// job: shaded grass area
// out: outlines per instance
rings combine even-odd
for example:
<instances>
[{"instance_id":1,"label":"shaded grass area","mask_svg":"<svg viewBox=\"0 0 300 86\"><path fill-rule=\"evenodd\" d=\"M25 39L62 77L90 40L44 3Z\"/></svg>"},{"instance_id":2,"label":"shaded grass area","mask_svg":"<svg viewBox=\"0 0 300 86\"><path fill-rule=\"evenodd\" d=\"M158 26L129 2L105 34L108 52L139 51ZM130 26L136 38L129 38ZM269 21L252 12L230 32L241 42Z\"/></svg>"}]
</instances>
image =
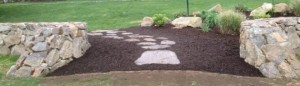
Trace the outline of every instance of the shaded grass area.
<instances>
[{"instance_id":1,"label":"shaded grass area","mask_svg":"<svg viewBox=\"0 0 300 86\"><path fill-rule=\"evenodd\" d=\"M39 84L39 79L25 78L17 78L9 77L5 77L6 73L12 65L14 65L17 60L19 56L6 56L0 55L0 86L38 86Z\"/></svg>"},{"instance_id":2,"label":"shaded grass area","mask_svg":"<svg viewBox=\"0 0 300 86\"><path fill-rule=\"evenodd\" d=\"M125 0L127 1L121 0L68 0L66 1L55 2L41 3L23 3L1 4L0 7L0 22L61 22L76 21L87 22L90 30L105 29L115 29L126 28L140 25L139 22L144 16L151 16L158 13L163 13L172 19L174 19L174 14L186 11L186 0ZM272 2L272 0L219 0L190 0L190 5L191 13L195 11L199 11L206 10L217 4L221 4L226 9L233 9L235 5L240 4L244 4L251 9L261 6L265 2ZM291 0L274 0L275 3L284 2L288 2Z\"/></svg>"}]
</instances>

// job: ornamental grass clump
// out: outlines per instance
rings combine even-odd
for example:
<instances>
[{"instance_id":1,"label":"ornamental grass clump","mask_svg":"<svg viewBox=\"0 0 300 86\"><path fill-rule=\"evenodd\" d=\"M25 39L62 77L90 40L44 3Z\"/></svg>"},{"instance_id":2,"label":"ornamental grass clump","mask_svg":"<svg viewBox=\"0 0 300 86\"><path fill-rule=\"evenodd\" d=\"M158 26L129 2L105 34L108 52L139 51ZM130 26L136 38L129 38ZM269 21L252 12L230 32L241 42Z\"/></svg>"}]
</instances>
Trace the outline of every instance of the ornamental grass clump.
<instances>
[{"instance_id":1,"label":"ornamental grass clump","mask_svg":"<svg viewBox=\"0 0 300 86\"><path fill-rule=\"evenodd\" d=\"M219 15L218 19L218 22L221 32L225 34L238 34L239 32L239 30L241 26L241 22L245 20L245 15L243 15L243 14L232 11L225 11L227 12L223 12Z\"/></svg>"},{"instance_id":2,"label":"ornamental grass clump","mask_svg":"<svg viewBox=\"0 0 300 86\"><path fill-rule=\"evenodd\" d=\"M292 0L291 3L291 7L293 12L296 16L300 16L300 0Z\"/></svg>"},{"instance_id":3,"label":"ornamental grass clump","mask_svg":"<svg viewBox=\"0 0 300 86\"><path fill-rule=\"evenodd\" d=\"M155 27L156 26L161 27L165 26L165 23L166 25L169 21L169 18L164 14L155 14L153 17Z\"/></svg>"}]
</instances>

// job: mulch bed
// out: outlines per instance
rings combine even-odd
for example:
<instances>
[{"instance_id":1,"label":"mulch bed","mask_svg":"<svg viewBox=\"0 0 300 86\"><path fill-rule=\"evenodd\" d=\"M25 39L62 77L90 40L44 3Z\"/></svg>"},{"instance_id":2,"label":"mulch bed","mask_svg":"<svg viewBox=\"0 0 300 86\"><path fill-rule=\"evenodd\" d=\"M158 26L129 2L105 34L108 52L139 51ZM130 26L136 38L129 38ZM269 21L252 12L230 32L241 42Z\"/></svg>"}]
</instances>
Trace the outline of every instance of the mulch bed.
<instances>
[{"instance_id":1,"label":"mulch bed","mask_svg":"<svg viewBox=\"0 0 300 86\"><path fill-rule=\"evenodd\" d=\"M76 74L89 73L101 72L118 71L129 71L152 70L191 70L211 72L227 74L239 75L244 76L256 76L261 77L262 75L258 70L244 62L244 59L240 58L239 53L239 36L225 35L221 34L217 31L214 31L207 33L202 32L197 29L190 28L180 29L171 29L170 25L162 28L139 28L141 27L134 28L124 29L124 31L132 32L136 34L147 35L158 37L166 37L176 42L176 44L167 49L174 51L177 55L181 63L178 65L145 65L141 66L135 65L134 61L138 59L145 50L138 46L134 43L126 42L122 40L119 40L103 38L100 36L90 36L89 40L92 46L86 53L83 57L73 61L69 64L59 69L48 75L49 76L56 76Z\"/></svg>"}]
</instances>

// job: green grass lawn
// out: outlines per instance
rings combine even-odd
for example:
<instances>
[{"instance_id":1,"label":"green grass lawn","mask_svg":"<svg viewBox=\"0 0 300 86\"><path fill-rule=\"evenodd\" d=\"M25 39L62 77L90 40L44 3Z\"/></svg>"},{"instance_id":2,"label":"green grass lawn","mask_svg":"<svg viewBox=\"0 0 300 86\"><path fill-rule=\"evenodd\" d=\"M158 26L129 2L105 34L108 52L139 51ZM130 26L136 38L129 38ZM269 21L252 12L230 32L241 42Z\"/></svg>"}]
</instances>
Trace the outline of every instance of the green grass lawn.
<instances>
[{"instance_id":1,"label":"green grass lawn","mask_svg":"<svg viewBox=\"0 0 300 86\"><path fill-rule=\"evenodd\" d=\"M88 22L89 30L106 29L119 29L126 28L139 25L138 21L139 21L145 16L151 16L157 13L164 13L168 15L172 19L174 19L173 15L177 13L186 11L186 4L185 0L126 0L128 1L116 0L113 1L109 0L68 0L61 2L37 3L25 3L3 4L0 5L0 22L66 22L75 21ZM272 2L272 0L190 0L190 4L191 12L197 11L206 10L219 3L226 9L233 9L235 5L240 4L244 4L251 9L253 9L259 6L264 2ZM275 3L284 2L289 2L289 0L274 0Z\"/></svg>"}]
</instances>

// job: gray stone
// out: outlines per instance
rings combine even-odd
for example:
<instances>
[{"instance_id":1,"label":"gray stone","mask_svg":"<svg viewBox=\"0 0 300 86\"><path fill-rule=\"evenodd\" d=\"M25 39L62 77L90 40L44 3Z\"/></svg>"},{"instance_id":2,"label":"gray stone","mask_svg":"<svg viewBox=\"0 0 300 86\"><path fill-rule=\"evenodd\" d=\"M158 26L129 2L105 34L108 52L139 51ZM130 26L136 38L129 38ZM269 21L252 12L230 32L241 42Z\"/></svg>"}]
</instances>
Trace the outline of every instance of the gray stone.
<instances>
[{"instance_id":1,"label":"gray stone","mask_svg":"<svg viewBox=\"0 0 300 86\"><path fill-rule=\"evenodd\" d=\"M32 77L42 77L42 76L46 76L47 73L45 73L48 70L48 64L45 64L45 63L41 64L42 65L34 69L33 73L32 73ZM45 71L44 71L45 70ZM44 72L44 73L43 73Z\"/></svg>"},{"instance_id":2,"label":"gray stone","mask_svg":"<svg viewBox=\"0 0 300 86\"><path fill-rule=\"evenodd\" d=\"M48 54L48 55L45 60L48 65L51 66L55 64L57 61L58 63L59 57L58 50L56 49L51 50Z\"/></svg>"},{"instance_id":3,"label":"gray stone","mask_svg":"<svg viewBox=\"0 0 300 86\"><path fill-rule=\"evenodd\" d=\"M156 43L152 42L141 42L136 45L156 45Z\"/></svg>"},{"instance_id":4,"label":"gray stone","mask_svg":"<svg viewBox=\"0 0 300 86\"><path fill-rule=\"evenodd\" d=\"M296 48L300 46L300 39L297 32L296 33L296 28L291 26L286 29L288 29L287 34L287 35L289 39L288 40L290 43L290 47L295 48Z\"/></svg>"},{"instance_id":5,"label":"gray stone","mask_svg":"<svg viewBox=\"0 0 300 86\"><path fill-rule=\"evenodd\" d=\"M151 42L157 41L155 39L151 38L146 38L143 40Z\"/></svg>"},{"instance_id":6,"label":"gray stone","mask_svg":"<svg viewBox=\"0 0 300 86\"><path fill-rule=\"evenodd\" d=\"M38 53L33 53L29 55L27 55L29 56L25 59L24 64L32 67L36 67L42 64L42 63L45 57L46 58L47 57L47 53L45 52L42 52Z\"/></svg>"},{"instance_id":7,"label":"gray stone","mask_svg":"<svg viewBox=\"0 0 300 86\"><path fill-rule=\"evenodd\" d=\"M73 51L72 53L73 46L72 42L68 41L65 41L63 44L63 45L60 51L59 52L60 57L62 57L62 59L67 59L72 57L73 55Z\"/></svg>"},{"instance_id":8,"label":"gray stone","mask_svg":"<svg viewBox=\"0 0 300 86\"><path fill-rule=\"evenodd\" d=\"M25 46L23 45L16 45L12 47L11 51L11 55L15 55L19 56L20 55L24 52L26 51L25 48Z\"/></svg>"},{"instance_id":9,"label":"gray stone","mask_svg":"<svg viewBox=\"0 0 300 86\"><path fill-rule=\"evenodd\" d=\"M31 67L24 66L20 68L15 72L14 76L15 75L17 77L30 77L33 70Z\"/></svg>"},{"instance_id":10,"label":"gray stone","mask_svg":"<svg viewBox=\"0 0 300 86\"><path fill-rule=\"evenodd\" d=\"M252 11L251 10L250 16L260 15L264 15L271 10L272 10L273 6L273 4L271 3L264 3L262 6L257 8Z\"/></svg>"},{"instance_id":11,"label":"gray stone","mask_svg":"<svg viewBox=\"0 0 300 86\"><path fill-rule=\"evenodd\" d=\"M140 27L146 27L153 26L154 22L154 20L150 17L144 17L140 25L142 26Z\"/></svg>"},{"instance_id":12,"label":"gray stone","mask_svg":"<svg viewBox=\"0 0 300 86\"><path fill-rule=\"evenodd\" d=\"M7 36L3 39L6 44L15 45L15 44L19 44L21 41L22 35L19 33L11 31L11 32L8 33L8 36Z\"/></svg>"},{"instance_id":13,"label":"gray stone","mask_svg":"<svg viewBox=\"0 0 300 86\"><path fill-rule=\"evenodd\" d=\"M12 65L6 74L6 76L14 76L17 70L16 66L14 64L13 67Z\"/></svg>"},{"instance_id":14,"label":"gray stone","mask_svg":"<svg viewBox=\"0 0 300 86\"><path fill-rule=\"evenodd\" d=\"M112 39L124 39L124 37L115 37Z\"/></svg>"},{"instance_id":15,"label":"gray stone","mask_svg":"<svg viewBox=\"0 0 300 86\"><path fill-rule=\"evenodd\" d=\"M297 24L298 24L296 19L290 19L290 18L286 20L285 25L288 26L293 26Z\"/></svg>"},{"instance_id":16,"label":"gray stone","mask_svg":"<svg viewBox=\"0 0 300 86\"><path fill-rule=\"evenodd\" d=\"M81 57L83 54L84 53L81 48L82 48L82 46L83 38L81 37L79 38L75 38L73 41L73 47L72 52L74 57L77 58Z\"/></svg>"},{"instance_id":17,"label":"gray stone","mask_svg":"<svg viewBox=\"0 0 300 86\"><path fill-rule=\"evenodd\" d=\"M4 45L4 42L1 38L0 41L0 47Z\"/></svg>"},{"instance_id":18,"label":"gray stone","mask_svg":"<svg viewBox=\"0 0 300 86\"><path fill-rule=\"evenodd\" d=\"M34 38L36 39L34 40L36 43L40 42L44 42L45 41L45 37L43 36L39 36Z\"/></svg>"},{"instance_id":19,"label":"gray stone","mask_svg":"<svg viewBox=\"0 0 300 86\"><path fill-rule=\"evenodd\" d=\"M8 26L0 26L0 32L9 31L10 29L10 27Z\"/></svg>"},{"instance_id":20,"label":"gray stone","mask_svg":"<svg viewBox=\"0 0 300 86\"><path fill-rule=\"evenodd\" d=\"M274 12L281 13L287 13L291 12L291 8L285 3L278 3L280 4L276 4L273 9L274 9Z\"/></svg>"},{"instance_id":21,"label":"gray stone","mask_svg":"<svg viewBox=\"0 0 300 86\"><path fill-rule=\"evenodd\" d=\"M103 36L103 38L118 38L120 36Z\"/></svg>"},{"instance_id":22,"label":"gray stone","mask_svg":"<svg viewBox=\"0 0 300 86\"><path fill-rule=\"evenodd\" d=\"M130 39L126 39L123 41L132 42L139 42L141 40L132 38Z\"/></svg>"},{"instance_id":23,"label":"gray stone","mask_svg":"<svg viewBox=\"0 0 300 86\"><path fill-rule=\"evenodd\" d=\"M299 55L300 49L300 38L298 34L300 32L296 30L295 26L289 20L293 20L297 18L289 17L291 18L272 18L268 19L248 20L242 23L240 38L240 54L241 58L244 58L247 63L251 65L260 70L263 75L269 78L298 78L300 74L300 63L297 59L296 54ZM281 25L276 25L281 23L288 25ZM278 23L273 25L272 23ZM286 22L290 22L290 24L288 23Z\"/></svg>"},{"instance_id":24,"label":"gray stone","mask_svg":"<svg viewBox=\"0 0 300 86\"><path fill-rule=\"evenodd\" d=\"M68 61L64 60L61 60L55 64L51 67L50 68L50 72L52 72L65 65L68 64Z\"/></svg>"},{"instance_id":25,"label":"gray stone","mask_svg":"<svg viewBox=\"0 0 300 86\"><path fill-rule=\"evenodd\" d=\"M10 46L3 45L5 46L0 46L0 55L10 55L11 51L12 50L8 47Z\"/></svg>"},{"instance_id":26,"label":"gray stone","mask_svg":"<svg viewBox=\"0 0 300 86\"><path fill-rule=\"evenodd\" d=\"M135 62L136 65L154 64L171 64L173 65L180 64L180 63L179 59L178 59L176 54L172 51L166 50L157 50L155 51L146 51L142 54L140 58L138 58Z\"/></svg>"},{"instance_id":27,"label":"gray stone","mask_svg":"<svg viewBox=\"0 0 300 86\"><path fill-rule=\"evenodd\" d=\"M260 70L262 74L269 77L270 78L282 78L281 74L280 76L279 74L280 74L278 69L275 67L275 63L269 62L271 63L267 63L261 66Z\"/></svg>"},{"instance_id":28,"label":"gray stone","mask_svg":"<svg viewBox=\"0 0 300 86\"><path fill-rule=\"evenodd\" d=\"M298 31L300 31L300 24L298 24L295 26Z\"/></svg>"},{"instance_id":29,"label":"gray stone","mask_svg":"<svg viewBox=\"0 0 300 86\"><path fill-rule=\"evenodd\" d=\"M199 17L180 17L172 21L172 25L176 26L173 28L181 29L185 27L189 27L188 26L195 28L201 28L202 26L202 19Z\"/></svg>"},{"instance_id":30,"label":"gray stone","mask_svg":"<svg viewBox=\"0 0 300 86\"><path fill-rule=\"evenodd\" d=\"M163 40L163 42L162 40L160 44L165 45L172 45L176 44L176 42L168 40Z\"/></svg>"},{"instance_id":31,"label":"gray stone","mask_svg":"<svg viewBox=\"0 0 300 86\"><path fill-rule=\"evenodd\" d=\"M49 49L49 47L47 43L45 42L39 42L33 46L32 49L32 50L37 51L45 51Z\"/></svg>"},{"instance_id":32,"label":"gray stone","mask_svg":"<svg viewBox=\"0 0 300 86\"><path fill-rule=\"evenodd\" d=\"M52 29L54 28L47 28L42 32L44 37L47 37L51 35L52 33Z\"/></svg>"},{"instance_id":33,"label":"gray stone","mask_svg":"<svg viewBox=\"0 0 300 86\"><path fill-rule=\"evenodd\" d=\"M151 50L162 49L169 48L171 46L167 45L152 45L150 46L142 46L143 49L153 49Z\"/></svg>"},{"instance_id":34,"label":"gray stone","mask_svg":"<svg viewBox=\"0 0 300 86\"><path fill-rule=\"evenodd\" d=\"M155 39L166 40L169 38L163 37L158 37Z\"/></svg>"},{"instance_id":35,"label":"gray stone","mask_svg":"<svg viewBox=\"0 0 300 86\"><path fill-rule=\"evenodd\" d=\"M122 35L132 35L134 33L129 32L126 32L122 33Z\"/></svg>"}]
</instances>

